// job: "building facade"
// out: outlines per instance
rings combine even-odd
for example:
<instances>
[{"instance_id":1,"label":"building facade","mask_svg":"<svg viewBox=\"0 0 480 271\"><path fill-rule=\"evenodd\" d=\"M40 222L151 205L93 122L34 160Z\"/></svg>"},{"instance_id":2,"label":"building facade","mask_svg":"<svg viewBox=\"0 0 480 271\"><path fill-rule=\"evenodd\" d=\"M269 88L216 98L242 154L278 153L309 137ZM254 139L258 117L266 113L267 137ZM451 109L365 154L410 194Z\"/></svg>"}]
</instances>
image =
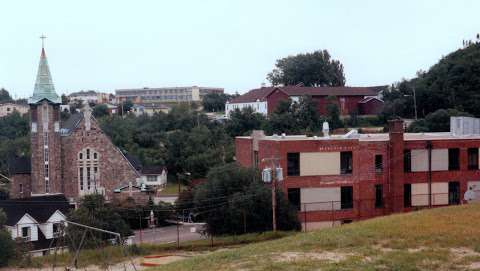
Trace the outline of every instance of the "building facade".
<instances>
[{"instance_id":1,"label":"building facade","mask_svg":"<svg viewBox=\"0 0 480 271\"><path fill-rule=\"evenodd\" d=\"M291 136L266 136L258 132L249 137L236 137L236 160L243 166L263 169L271 166L261 161L265 158L275 157L279 159L278 165L282 170L284 180L278 185L288 196L289 200L298 207L300 219L309 229L349 222L397 212L404 212L420 208L460 204L467 189L475 190L480 199L480 176L479 163L480 131L460 132L455 127L474 122L480 127L480 121L466 118L452 118L452 132L438 133L404 133L403 122L399 120L391 121L388 134L360 134L353 132L343 135L335 135L323 137Z\"/></svg>"},{"instance_id":2,"label":"building facade","mask_svg":"<svg viewBox=\"0 0 480 271\"><path fill-rule=\"evenodd\" d=\"M13 112L17 112L22 115L26 114L29 110L29 106L26 104L22 104L10 102L0 103L0 117L4 117L13 113Z\"/></svg>"},{"instance_id":3,"label":"building facade","mask_svg":"<svg viewBox=\"0 0 480 271\"><path fill-rule=\"evenodd\" d=\"M131 112L137 116L146 115L151 116L155 114L160 112L167 113L171 110L171 107L165 104L152 102L153 103L142 103L134 104L131 110Z\"/></svg>"},{"instance_id":4,"label":"building facade","mask_svg":"<svg viewBox=\"0 0 480 271\"><path fill-rule=\"evenodd\" d=\"M225 90L221 88L201 87L195 86L189 87L174 87L152 88L130 89L116 89L115 94L118 104L128 100L136 104L139 103L153 103L157 102L162 103L190 102L201 101L205 95L212 93L222 94Z\"/></svg>"},{"instance_id":5,"label":"building facade","mask_svg":"<svg viewBox=\"0 0 480 271\"><path fill-rule=\"evenodd\" d=\"M87 91L81 91L72 93L68 95L68 97L70 101L70 103L76 102L89 103L100 104L104 104L109 103L115 100L113 96L113 94L98 92L93 90L89 90Z\"/></svg>"},{"instance_id":6,"label":"building facade","mask_svg":"<svg viewBox=\"0 0 480 271\"><path fill-rule=\"evenodd\" d=\"M341 115L348 115L352 113L356 113L362 115L378 114L383 108L383 100L378 97L383 87L315 87L293 86L286 86L282 87L263 87L258 89L254 89L226 103L225 109L227 118L232 111L249 107L255 112L265 115L271 114L276 108L280 102L289 99L296 103L304 96L310 96L317 106L318 112L322 115L327 113L326 107L329 102L327 98L334 95Z\"/></svg>"},{"instance_id":7,"label":"building facade","mask_svg":"<svg viewBox=\"0 0 480 271\"><path fill-rule=\"evenodd\" d=\"M102 194L109 200L114 196L115 189L135 182L140 175L124 155L103 132L97 123L88 104L80 112L74 113L67 121L60 121L60 108L61 100L55 91L49 69L45 52L43 47L33 96L27 100L30 106L31 148L31 159L22 158L13 163L11 198L25 198L33 196L55 194L64 194L70 201L75 202L84 195L97 193Z\"/></svg>"}]
</instances>

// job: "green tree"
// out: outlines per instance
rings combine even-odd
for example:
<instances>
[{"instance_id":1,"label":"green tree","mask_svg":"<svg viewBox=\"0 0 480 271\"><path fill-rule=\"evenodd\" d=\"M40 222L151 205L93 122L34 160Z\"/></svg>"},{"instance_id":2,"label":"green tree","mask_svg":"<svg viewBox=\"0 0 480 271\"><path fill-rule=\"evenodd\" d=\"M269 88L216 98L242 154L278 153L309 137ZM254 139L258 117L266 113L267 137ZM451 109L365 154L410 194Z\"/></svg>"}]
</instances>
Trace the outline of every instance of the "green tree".
<instances>
[{"instance_id":1,"label":"green tree","mask_svg":"<svg viewBox=\"0 0 480 271\"><path fill-rule=\"evenodd\" d=\"M121 107L123 111L123 113L127 113L130 112L133 106L133 102L129 100L127 100L121 103Z\"/></svg>"},{"instance_id":2,"label":"green tree","mask_svg":"<svg viewBox=\"0 0 480 271\"><path fill-rule=\"evenodd\" d=\"M68 96L67 96L64 94L62 94L61 97L62 104L67 105L65 104L69 104L69 100Z\"/></svg>"},{"instance_id":3,"label":"green tree","mask_svg":"<svg viewBox=\"0 0 480 271\"><path fill-rule=\"evenodd\" d=\"M23 116L16 111L0 119L0 174L8 175L8 163L11 157L28 156L30 152L29 121L28 114Z\"/></svg>"},{"instance_id":4,"label":"green tree","mask_svg":"<svg viewBox=\"0 0 480 271\"><path fill-rule=\"evenodd\" d=\"M93 109L93 114L95 117L96 118L100 118L109 115L108 107L107 106L103 104L98 104L100 105L95 105Z\"/></svg>"},{"instance_id":5,"label":"green tree","mask_svg":"<svg viewBox=\"0 0 480 271\"><path fill-rule=\"evenodd\" d=\"M289 98L288 100L280 101L273 113L270 116L268 121L265 126L266 130L268 134L279 134L283 133L290 134L296 134L300 133L301 128L297 120L296 115L296 109L298 106L297 104L292 102Z\"/></svg>"},{"instance_id":6,"label":"green tree","mask_svg":"<svg viewBox=\"0 0 480 271\"><path fill-rule=\"evenodd\" d=\"M205 219L208 232L213 235L230 234L235 234L249 232L260 232L272 229L272 219L271 190L260 179L258 172L253 169L241 167L233 163L217 167L211 169L207 177L207 182L196 187L192 190L195 209L194 215L199 219ZM280 191L277 191L277 227L281 230L296 230L300 229L300 224L298 220L296 208L290 205L284 194Z\"/></svg>"},{"instance_id":7,"label":"green tree","mask_svg":"<svg viewBox=\"0 0 480 271\"><path fill-rule=\"evenodd\" d=\"M205 111L211 112L215 112L224 111L225 109L225 103L230 99L230 95L222 93L221 94L217 93L210 93L206 95L205 95L202 100L202 104Z\"/></svg>"},{"instance_id":8,"label":"green tree","mask_svg":"<svg viewBox=\"0 0 480 271\"><path fill-rule=\"evenodd\" d=\"M343 65L337 60L333 60L327 50L319 50L312 53L300 54L294 56L290 56L277 60L275 67L272 72L267 75L267 79L274 85L296 85L302 83L306 86L341 86L345 85L345 78L343 70Z\"/></svg>"},{"instance_id":9,"label":"green tree","mask_svg":"<svg viewBox=\"0 0 480 271\"><path fill-rule=\"evenodd\" d=\"M6 216L2 209L0 209L0 267L6 266L11 258L13 258L15 254L15 244L11 237L11 236L4 228L6 220Z\"/></svg>"},{"instance_id":10,"label":"green tree","mask_svg":"<svg viewBox=\"0 0 480 271\"><path fill-rule=\"evenodd\" d=\"M2 88L0 90L0 103L3 102L8 102L13 100L9 93L6 89Z\"/></svg>"},{"instance_id":11,"label":"green tree","mask_svg":"<svg viewBox=\"0 0 480 271\"><path fill-rule=\"evenodd\" d=\"M409 118L413 117L413 109L414 103L413 101L414 89L417 102L418 117L423 117L439 109L446 109L450 108L469 113L479 117L480 115L480 72L480 43L473 43L468 46L451 53L444 57L427 71L418 71L416 77L410 80L403 80L393 85L390 90L384 92L385 108L384 116L387 118L398 116Z\"/></svg>"},{"instance_id":12,"label":"green tree","mask_svg":"<svg viewBox=\"0 0 480 271\"><path fill-rule=\"evenodd\" d=\"M254 112L252 108L246 107L241 110L237 109L230 114L230 119L226 122L226 126L225 128L228 134L232 137L245 135L249 134L253 130L257 130L262 128L266 120L262 114Z\"/></svg>"},{"instance_id":13,"label":"green tree","mask_svg":"<svg viewBox=\"0 0 480 271\"><path fill-rule=\"evenodd\" d=\"M340 111L338 105L338 101L337 97L333 96L329 96L328 98L327 96L327 104L326 108L327 114L327 120L331 129L335 129L340 128L344 126L343 122L340 118Z\"/></svg>"},{"instance_id":14,"label":"green tree","mask_svg":"<svg viewBox=\"0 0 480 271\"><path fill-rule=\"evenodd\" d=\"M102 195L87 195L81 199L79 207L68 215L68 220L74 222L111 231L119 233L124 237L133 234L128 225L114 209L105 203L105 201ZM89 238L83 247L88 248L97 248L99 244L107 244L107 240L112 238L111 235L93 232L93 238ZM67 233L73 238L75 244L79 244L82 235L85 229L73 226L70 226L66 228Z\"/></svg>"},{"instance_id":15,"label":"green tree","mask_svg":"<svg viewBox=\"0 0 480 271\"><path fill-rule=\"evenodd\" d=\"M408 129L411 132L446 132L450 131L450 116L473 116L465 112L462 112L455 109L450 109L446 110L444 109L440 109L428 114L424 119L420 119L412 123Z\"/></svg>"}]
</instances>

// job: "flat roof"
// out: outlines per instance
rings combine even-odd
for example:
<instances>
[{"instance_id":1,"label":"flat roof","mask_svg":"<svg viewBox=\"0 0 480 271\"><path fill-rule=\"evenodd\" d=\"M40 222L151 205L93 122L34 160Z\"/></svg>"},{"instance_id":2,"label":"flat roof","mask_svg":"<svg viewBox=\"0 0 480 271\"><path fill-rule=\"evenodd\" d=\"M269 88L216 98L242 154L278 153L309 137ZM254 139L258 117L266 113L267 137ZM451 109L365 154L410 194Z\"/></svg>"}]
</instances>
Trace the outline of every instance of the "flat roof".
<instances>
[{"instance_id":1,"label":"flat roof","mask_svg":"<svg viewBox=\"0 0 480 271\"><path fill-rule=\"evenodd\" d=\"M280 135L272 136L266 136L261 138L261 140L286 141L314 140L320 140L324 141L329 140L348 140L371 141L389 141L389 133L371 133L369 134L359 134L348 137L344 134L340 135L335 134L328 137L316 136L311 137L304 135L288 135L284 136ZM430 133L404 133L404 141L431 140L455 140L476 139L480 139L480 134L470 135L466 135L456 136L449 132L434 132ZM249 139L253 138L250 136L238 136L237 138Z\"/></svg>"}]
</instances>

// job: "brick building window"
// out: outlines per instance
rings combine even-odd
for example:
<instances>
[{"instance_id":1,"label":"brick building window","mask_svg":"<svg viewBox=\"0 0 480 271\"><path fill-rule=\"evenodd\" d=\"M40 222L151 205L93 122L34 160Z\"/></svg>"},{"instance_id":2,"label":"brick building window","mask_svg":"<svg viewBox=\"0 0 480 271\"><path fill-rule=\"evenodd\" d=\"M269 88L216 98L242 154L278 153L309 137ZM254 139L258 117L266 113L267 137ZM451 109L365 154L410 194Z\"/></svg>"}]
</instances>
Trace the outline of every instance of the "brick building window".
<instances>
[{"instance_id":1,"label":"brick building window","mask_svg":"<svg viewBox=\"0 0 480 271\"><path fill-rule=\"evenodd\" d=\"M352 209L353 207L353 187L351 186L344 186L342 187L341 188L341 209Z\"/></svg>"},{"instance_id":2,"label":"brick building window","mask_svg":"<svg viewBox=\"0 0 480 271\"><path fill-rule=\"evenodd\" d=\"M46 164L44 166L44 177L47 178L49 177L49 166L50 165Z\"/></svg>"},{"instance_id":3,"label":"brick building window","mask_svg":"<svg viewBox=\"0 0 480 271\"><path fill-rule=\"evenodd\" d=\"M300 154L298 153L287 153L287 175L290 176L299 176L300 174Z\"/></svg>"},{"instance_id":4,"label":"brick building window","mask_svg":"<svg viewBox=\"0 0 480 271\"><path fill-rule=\"evenodd\" d=\"M375 172L380 173L383 171L383 156L381 155L375 155Z\"/></svg>"},{"instance_id":5,"label":"brick building window","mask_svg":"<svg viewBox=\"0 0 480 271\"><path fill-rule=\"evenodd\" d=\"M468 170L478 170L479 168L479 163L478 165L479 159L479 149L477 148L469 148L468 151Z\"/></svg>"},{"instance_id":6,"label":"brick building window","mask_svg":"<svg viewBox=\"0 0 480 271\"><path fill-rule=\"evenodd\" d=\"M301 208L301 203L300 188L288 188L288 199L290 203L291 204L297 208L297 210L300 210Z\"/></svg>"},{"instance_id":7,"label":"brick building window","mask_svg":"<svg viewBox=\"0 0 480 271\"><path fill-rule=\"evenodd\" d=\"M383 185L381 184L376 184L375 187L375 207L378 208L382 208L384 204L383 199Z\"/></svg>"},{"instance_id":8,"label":"brick building window","mask_svg":"<svg viewBox=\"0 0 480 271\"><path fill-rule=\"evenodd\" d=\"M411 150L404 150L404 158L403 156L404 162L404 172L411 172Z\"/></svg>"},{"instance_id":9,"label":"brick building window","mask_svg":"<svg viewBox=\"0 0 480 271\"><path fill-rule=\"evenodd\" d=\"M403 196L404 203L404 207L411 207L412 202L411 197L411 184L404 184L404 198Z\"/></svg>"},{"instance_id":10,"label":"brick building window","mask_svg":"<svg viewBox=\"0 0 480 271\"><path fill-rule=\"evenodd\" d=\"M340 155L341 170L341 174L351 174L353 170L353 165L352 152L341 152Z\"/></svg>"},{"instance_id":11,"label":"brick building window","mask_svg":"<svg viewBox=\"0 0 480 271\"><path fill-rule=\"evenodd\" d=\"M450 148L452 149L448 149L448 170L459 170L460 168L459 155L460 151L459 148Z\"/></svg>"}]
</instances>

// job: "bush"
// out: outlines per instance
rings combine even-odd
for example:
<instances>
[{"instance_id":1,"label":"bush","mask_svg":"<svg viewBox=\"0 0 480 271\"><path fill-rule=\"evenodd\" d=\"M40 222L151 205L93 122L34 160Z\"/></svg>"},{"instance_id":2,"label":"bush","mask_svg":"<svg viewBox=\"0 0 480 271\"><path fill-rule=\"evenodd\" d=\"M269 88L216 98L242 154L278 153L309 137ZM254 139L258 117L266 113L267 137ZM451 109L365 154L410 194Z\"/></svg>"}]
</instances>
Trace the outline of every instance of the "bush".
<instances>
[{"instance_id":1,"label":"bush","mask_svg":"<svg viewBox=\"0 0 480 271\"><path fill-rule=\"evenodd\" d=\"M192 191L194 200L194 213L197 219L204 220L207 224L207 231L212 235L235 234L254 232L262 232L272 230L272 217L271 190L261 180L257 170L241 167L236 164L228 164L211 169L207 177L207 182L198 186ZM300 224L297 217L297 209L291 206L282 191L277 190L277 228L280 230L296 230L300 229Z\"/></svg>"},{"instance_id":2,"label":"bush","mask_svg":"<svg viewBox=\"0 0 480 271\"><path fill-rule=\"evenodd\" d=\"M4 229L3 229L5 221L6 221L6 216L2 209L0 209L0 267L6 266L7 265L9 260L15 255L15 243L12 239L10 234Z\"/></svg>"}]
</instances>

